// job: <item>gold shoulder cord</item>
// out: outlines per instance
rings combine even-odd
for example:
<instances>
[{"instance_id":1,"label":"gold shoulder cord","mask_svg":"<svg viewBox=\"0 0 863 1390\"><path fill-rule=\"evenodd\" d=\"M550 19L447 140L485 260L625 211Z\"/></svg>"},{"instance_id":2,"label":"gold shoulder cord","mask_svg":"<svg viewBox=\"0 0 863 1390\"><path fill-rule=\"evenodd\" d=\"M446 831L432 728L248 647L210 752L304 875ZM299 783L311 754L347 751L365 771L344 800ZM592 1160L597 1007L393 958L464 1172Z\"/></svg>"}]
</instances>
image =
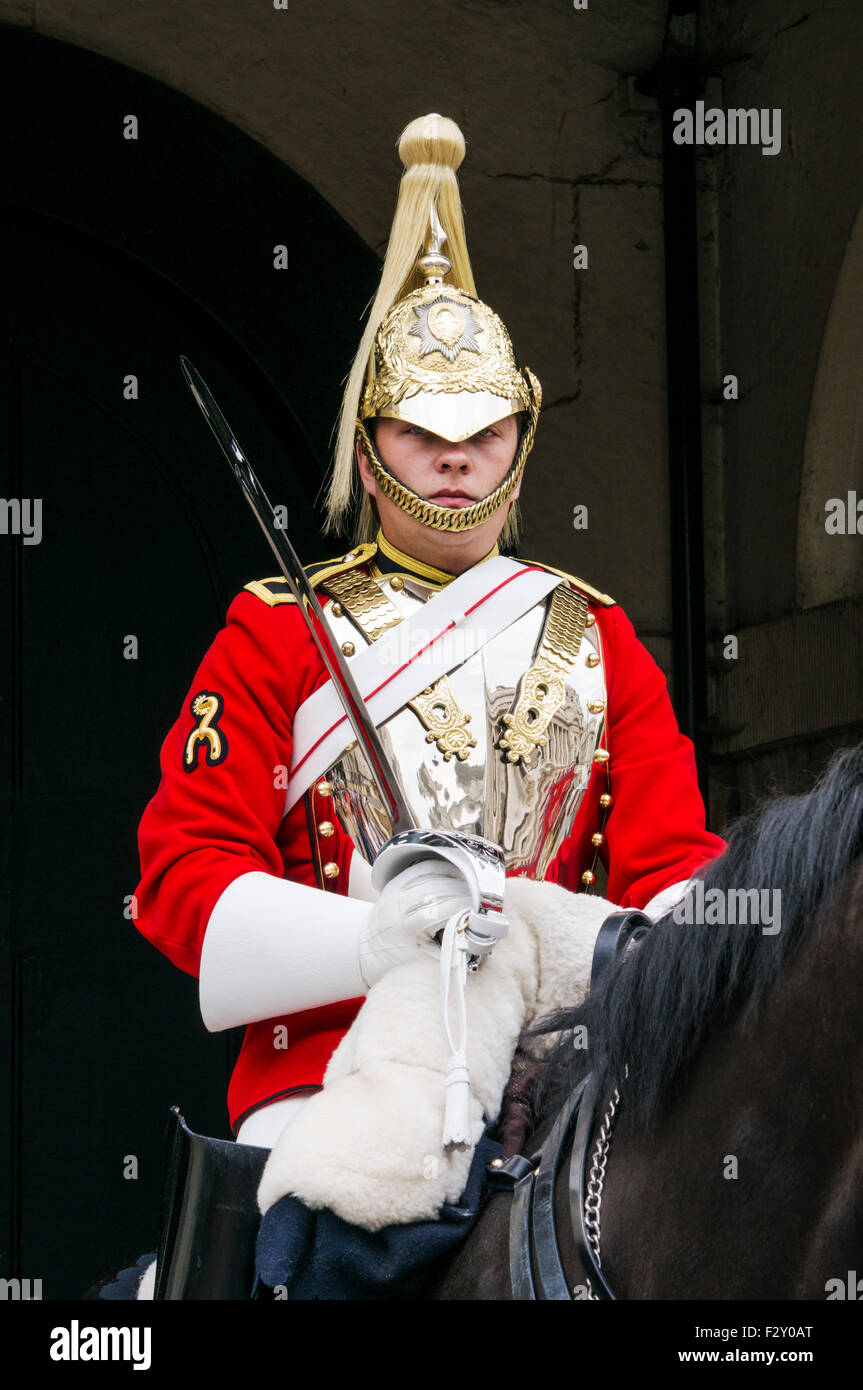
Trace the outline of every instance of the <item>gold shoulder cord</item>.
<instances>
[{"instance_id":1,"label":"gold shoulder cord","mask_svg":"<svg viewBox=\"0 0 863 1390\"><path fill-rule=\"evenodd\" d=\"M308 567L305 574L313 589L320 587L331 573L346 573L350 568L367 563L376 554L377 546L372 543L365 543L355 547L348 555L335 561ZM243 588L253 593L270 607L282 604L295 604L296 600L291 593L286 579L280 575L249 582Z\"/></svg>"},{"instance_id":2,"label":"gold shoulder cord","mask_svg":"<svg viewBox=\"0 0 863 1390\"><path fill-rule=\"evenodd\" d=\"M513 709L502 718L507 728L497 743L510 762L527 761L538 747L544 747L547 742L546 731L553 717L564 701L566 693L566 678L577 660L588 615L587 598L565 585L560 585L553 592L540 643L534 663L522 679Z\"/></svg>"},{"instance_id":3,"label":"gold shoulder cord","mask_svg":"<svg viewBox=\"0 0 863 1390\"><path fill-rule=\"evenodd\" d=\"M461 711L449 686L447 678L445 674L408 703L417 715L426 730L426 741L435 743L447 762L455 755L463 762L476 744L467 727L472 717ZM402 621L401 613L369 575L356 571L328 577L322 586L350 617L371 644L388 631Z\"/></svg>"}]
</instances>

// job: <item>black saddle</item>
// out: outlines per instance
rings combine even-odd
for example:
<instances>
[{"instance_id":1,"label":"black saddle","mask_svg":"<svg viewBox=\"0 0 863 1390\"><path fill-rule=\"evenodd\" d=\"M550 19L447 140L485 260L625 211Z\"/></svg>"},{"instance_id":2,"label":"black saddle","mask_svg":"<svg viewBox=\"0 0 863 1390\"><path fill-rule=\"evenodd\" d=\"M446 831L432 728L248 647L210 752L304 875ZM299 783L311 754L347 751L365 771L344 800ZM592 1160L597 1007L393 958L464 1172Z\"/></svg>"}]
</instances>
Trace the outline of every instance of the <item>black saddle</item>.
<instances>
[{"instance_id":1,"label":"black saddle","mask_svg":"<svg viewBox=\"0 0 863 1390\"><path fill-rule=\"evenodd\" d=\"M269 1149L215 1139L191 1132L176 1106L171 1108L166 1134L155 1293L155 1300L245 1300L250 1299L255 1281L255 1245L260 1219L256 1196Z\"/></svg>"}]
</instances>

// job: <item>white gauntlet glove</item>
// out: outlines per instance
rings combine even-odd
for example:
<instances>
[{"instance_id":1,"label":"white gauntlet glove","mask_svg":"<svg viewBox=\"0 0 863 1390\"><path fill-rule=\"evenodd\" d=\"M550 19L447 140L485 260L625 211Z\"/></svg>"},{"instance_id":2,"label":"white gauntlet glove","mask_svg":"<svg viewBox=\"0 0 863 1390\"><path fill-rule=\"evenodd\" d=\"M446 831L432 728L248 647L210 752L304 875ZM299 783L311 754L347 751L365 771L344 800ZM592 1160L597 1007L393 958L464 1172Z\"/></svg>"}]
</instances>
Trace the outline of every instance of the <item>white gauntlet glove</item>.
<instances>
[{"instance_id":1,"label":"white gauntlet glove","mask_svg":"<svg viewBox=\"0 0 863 1390\"><path fill-rule=\"evenodd\" d=\"M371 988L394 966L415 961L421 950L437 952L432 939L456 912L472 908L471 896L462 874L446 860L430 858L410 865L385 885L366 925L361 929L358 945L360 971L367 988Z\"/></svg>"},{"instance_id":2,"label":"white gauntlet glove","mask_svg":"<svg viewBox=\"0 0 863 1390\"><path fill-rule=\"evenodd\" d=\"M470 1092L465 1120L470 1142L464 1149L442 1147L442 1127L453 1086L445 1086L452 1072L451 1048L441 1026L441 986L438 966L413 947L414 962L385 973L330 1059L322 1091L310 1099L273 1147L257 1196L262 1213L288 1192L314 1208L328 1208L349 1223L374 1231L390 1225L438 1218L443 1202L456 1202L465 1188L473 1149L487 1121L496 1119L519 1037L544 1014L579 1003L588 992L594 943L601 924L617 906L603 899L569 892L556 884L507 879L505 905L510 925L479 972L467 978L464 995L468 1026L466 1056L470 1066ZM530 1040L531 1056L543 1061L554 1035ZM438 874L442 866L422 861L414 866Z\"/></svg>"}]
</instances>

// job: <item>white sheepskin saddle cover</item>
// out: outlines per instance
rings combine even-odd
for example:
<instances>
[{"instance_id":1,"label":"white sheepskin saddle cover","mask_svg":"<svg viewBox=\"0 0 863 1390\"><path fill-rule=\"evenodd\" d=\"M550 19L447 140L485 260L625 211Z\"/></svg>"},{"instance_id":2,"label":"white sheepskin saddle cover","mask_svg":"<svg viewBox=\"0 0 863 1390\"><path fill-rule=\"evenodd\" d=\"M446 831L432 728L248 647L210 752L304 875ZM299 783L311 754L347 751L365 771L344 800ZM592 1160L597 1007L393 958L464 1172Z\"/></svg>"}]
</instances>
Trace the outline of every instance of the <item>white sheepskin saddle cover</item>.
<instances>
[{"instance_id":1,"label":"white sheepskin saddle cover","mask_svg":"<svg viewBox=\"0 0 863 1390\"><path fill-rule=\"evenodd\" d=\"M444 1202L456 1202L464 1191L473 1152L441 1149L448 1055L440 1019L440 970L437 960L421 955L416 962L394 968L371 989L359 1014L331 1058L321 1092L311 1098L283 1132L270 1154L257 1194L261 1213L290 1193L312 1208L329 1208L346 1221L373 1232L389 1225L436 1218ZM544 1014L580 1003L588 993L594 941L602 923L616 906L602 898L570 893L558 886L518 878L507 880L505 910L511 929L477 973L468 975L465 991L468 1023L467 1053L471 1079L471 1133L475 1146L486 1123L496 1121L520 1034ZM548 1042L533 1043L534 1053Z\"/></svg>"}]
</instances>

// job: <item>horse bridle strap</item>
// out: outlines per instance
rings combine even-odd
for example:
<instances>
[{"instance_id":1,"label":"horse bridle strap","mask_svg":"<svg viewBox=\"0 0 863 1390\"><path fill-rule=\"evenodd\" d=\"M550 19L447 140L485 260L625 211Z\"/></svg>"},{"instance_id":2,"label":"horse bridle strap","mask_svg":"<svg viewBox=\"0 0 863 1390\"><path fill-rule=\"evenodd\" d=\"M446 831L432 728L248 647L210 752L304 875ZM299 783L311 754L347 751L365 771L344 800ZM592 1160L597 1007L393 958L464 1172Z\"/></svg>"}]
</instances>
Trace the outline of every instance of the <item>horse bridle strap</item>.
<instances>
[{"instance_id":1,"label":"horse bridle strap","mask_svg":"<svg viewBox=\"0 0 863 1390\"><path fill-rule=\"evenodd\" d=\"M574 1297L561 1262L554 1210L554 1193L566 1146L574 1130L569 1171L570 1217L575 1248L594 1299L614 1301L614 1296L598 1264L585 1225L587 1158L599 1094L592 1072L568 1096L540 1152L530 1160L520 1155L497 1161L487 1171L490 1187L512 1190L509 1236L510 1276L514 1301L534 1301L539 1297L552 1301L571 1301ZM632 942L641 939L653 922L640 910L614 913L602 925L593 951L591 991L612 960ZM535 1278L531 1258L531 1244L534 1252Z\"/></svg>"},{"instance_id":2,"label":"horse bridle strap","mask_svg":"<svg viewBox=\"0 0 863 1390\"><path fill-rule=\"evenodd\" d=\"M487 1169L489 1187L512 1190L509 1233L510 1274L513 1299L517 1301L534 1301L540 1298L551 1301L568 1301L573 1298L560 1257L554 1206L554 1190L566 1145L575 1125L586 1130L583 1147L580 1152L574 1139L570 1169L570 1208L576 1249L585 1274L598 1298L614 1300L614 1296L597 1265L584 1224L584 1205L580 1195L583 1190L587 1151L595 1107L584 1104L585 1093L592 1079L589 1075L567 1100L539 1154L530 1159L518 1154ZM532 1268L531 1245L534 1250L536 1277Z\"/></svg>"}]
</instances>

